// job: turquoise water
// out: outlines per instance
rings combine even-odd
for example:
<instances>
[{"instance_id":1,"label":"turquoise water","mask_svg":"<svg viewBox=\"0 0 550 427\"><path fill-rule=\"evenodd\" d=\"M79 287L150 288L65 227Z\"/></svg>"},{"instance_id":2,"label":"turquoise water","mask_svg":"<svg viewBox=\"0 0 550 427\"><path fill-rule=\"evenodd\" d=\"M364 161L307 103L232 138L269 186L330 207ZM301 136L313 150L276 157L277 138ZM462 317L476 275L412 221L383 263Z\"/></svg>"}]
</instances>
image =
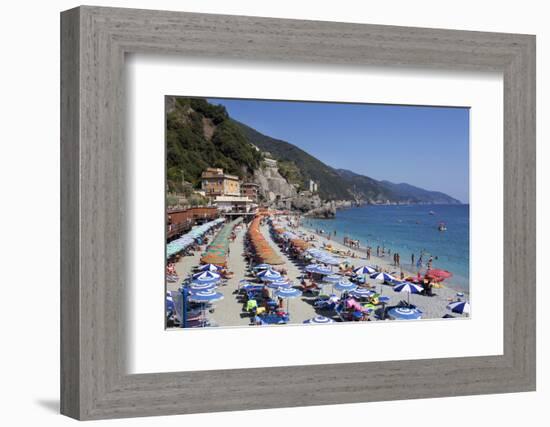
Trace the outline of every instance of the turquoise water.
<instances>
[{"instance_id":1,"label":"turquoise water","mask_svg":"<svg viewBox=\"0 0 550 427\"><path fill-rule=\"evenodd\" d=\"M337 211L335 219L326 220L305 218L302 223L306 227L312 229L322 229L328 232L336 231L336 240L341 242L344 236L360 240L361 247L372 246L372 255L376 255L376 246L384 247L400 254L401 264L405 269L416 271L416 261L423 252L424 268L429 257L434 256L433 267L451 271L453 276L448 283L456 288L467 291L469 287L469 205L420 205L400 206L386 205L382 206L368 205L360 207ZM438 231L438 225L441 221L447 225L447 231ZM415 267L411 266L411 253L415 253ZM386 259L394 259L386 254ZM430 215L430 211L434 211L434 215Z\"/></svg>"}]
</instances>

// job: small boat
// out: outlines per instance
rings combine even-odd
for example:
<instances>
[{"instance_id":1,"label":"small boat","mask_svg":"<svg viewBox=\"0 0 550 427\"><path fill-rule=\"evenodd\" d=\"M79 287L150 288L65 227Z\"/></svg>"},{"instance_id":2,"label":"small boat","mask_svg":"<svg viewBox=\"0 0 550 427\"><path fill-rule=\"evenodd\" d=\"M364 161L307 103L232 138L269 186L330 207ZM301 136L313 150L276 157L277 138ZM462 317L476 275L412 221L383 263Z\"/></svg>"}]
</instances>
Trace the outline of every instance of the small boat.
<instances>
[{"instance_id":1,"label":"small boat","mask_svg":"<svg viewBox=\"0 0 550 427\"><path fill-rule=\"evenodd\" d=\"M429 210L429 215L435 215L435 212L431 210L430 212Z\"/></svg>"},{"instance_id":2,"label":"small boat","mask_svg":"<svg viewBox=\"0 0 550 427\"><path fill-rule=\"evenodd\" d=\"M440 224L439 222L438 229L440 231L447 231L447 228L445 223L441 222Z\"/></svg>"}]
</instances>

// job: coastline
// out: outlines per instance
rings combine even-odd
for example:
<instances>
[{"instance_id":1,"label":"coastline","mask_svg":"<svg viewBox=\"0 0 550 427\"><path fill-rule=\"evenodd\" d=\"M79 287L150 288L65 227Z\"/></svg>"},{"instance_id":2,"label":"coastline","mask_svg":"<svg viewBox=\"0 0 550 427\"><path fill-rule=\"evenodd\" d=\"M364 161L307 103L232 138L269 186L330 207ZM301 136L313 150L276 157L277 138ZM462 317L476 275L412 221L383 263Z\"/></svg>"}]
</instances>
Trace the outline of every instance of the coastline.
<instances>
[{"instance_id":1,"label":"coastline","mask_svg":"<svg viewBox=\"0 0 550 427\"><path fill-rule=\"evenodd\" d=\"M330 244L338 250L345 251L350 251L356 254L355 258L348 257L351 259L355 259L366 264L379 267L390 274L399 276L401 272L407 277L417 275L417 269L410 263L403 263L399 266L393 265L390 258L381 257L371 254L370 260L367 260L366 252L366 247L352 248L344 245L342 235L330 238L304 225L300 224L296 229L303 233L314 235L320 244ZM447 288L456 292L462 292L469 298L470 290L453 284L451 279L450 283L446 281L443 284L444 288ZM301 215L299 219L304 219ZM359 268L359 265L354 266Z\"/></svg>"}]
</instances>

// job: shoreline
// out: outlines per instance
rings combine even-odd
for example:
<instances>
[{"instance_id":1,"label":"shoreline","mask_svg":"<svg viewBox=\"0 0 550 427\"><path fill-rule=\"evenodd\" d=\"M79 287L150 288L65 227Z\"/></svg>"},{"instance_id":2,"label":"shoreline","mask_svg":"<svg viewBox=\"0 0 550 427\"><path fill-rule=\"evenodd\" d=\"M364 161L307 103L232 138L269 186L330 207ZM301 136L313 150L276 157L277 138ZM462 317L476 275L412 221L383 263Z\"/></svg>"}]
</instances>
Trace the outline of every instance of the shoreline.
<instances>
[{"instance_id":1,"label":"shoreline","mask_svg":"<svg viewBox=\"0 0 550 427\"><path fill-rule=\"evenodd\" d=\"M344 245L342 236L328 238L327 236L320 234L314 230L300 223L298 227L294 229L307 234L312 234L318 239L318 243L323 244L321 243L329 244L339 250L346 251L350 251L356 254L355 258L348 256L344 256L345 259L355 260L354 259L363 261L369 265L382 267L380 268L389 273L393 273L397 272L398 276L402 271L405 277L413 276L417 276L417 271L412 264L408 263L402 264L398 266L393 265L392 260L388 258L379 257L375 255L371 254L370 260L367 260L366 249L365 247L353 248ZM442 286L457 292L462 292L469 297L470 289L464 289L457 285L447 281L444 281ZM300 217L301 221L303 218L301 215ZM354 266L359 268L359 265Z\"/></svg>"}]
</instances>

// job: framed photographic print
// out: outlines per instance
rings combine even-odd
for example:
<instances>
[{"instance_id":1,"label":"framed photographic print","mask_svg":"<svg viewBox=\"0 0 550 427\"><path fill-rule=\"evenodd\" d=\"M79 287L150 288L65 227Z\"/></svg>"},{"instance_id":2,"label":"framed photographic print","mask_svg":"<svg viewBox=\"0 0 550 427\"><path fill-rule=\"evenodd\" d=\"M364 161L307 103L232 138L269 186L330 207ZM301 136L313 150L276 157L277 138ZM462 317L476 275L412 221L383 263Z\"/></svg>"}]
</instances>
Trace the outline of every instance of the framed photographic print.
<instances>
[{"instance_id":1,"label":"framed photographic print","mask_svg":"<svg viewBox=\"0 0 550 427\"><path fill-rule=\"evenodd\" d=\"M62 153L62 359L61 412L78 420L222 411L535 390L535 36L93 7L79 7L62 13Z\"/></svg>"}]
</instances>

